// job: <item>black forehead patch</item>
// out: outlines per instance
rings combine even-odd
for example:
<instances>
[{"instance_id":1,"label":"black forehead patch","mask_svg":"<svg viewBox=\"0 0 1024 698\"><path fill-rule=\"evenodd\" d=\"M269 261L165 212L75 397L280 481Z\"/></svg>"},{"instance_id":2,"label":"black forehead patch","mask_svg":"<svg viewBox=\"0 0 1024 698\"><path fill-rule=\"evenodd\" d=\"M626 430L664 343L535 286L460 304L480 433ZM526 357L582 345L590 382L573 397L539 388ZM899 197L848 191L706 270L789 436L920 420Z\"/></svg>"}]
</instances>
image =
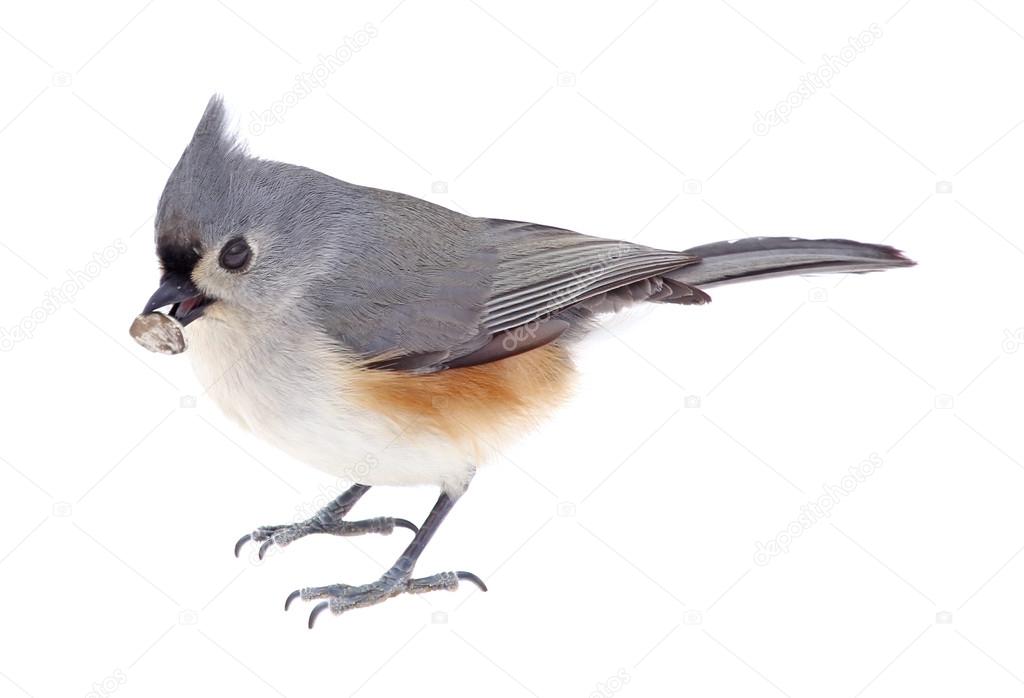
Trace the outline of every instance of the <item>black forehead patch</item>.
<instances>
[{"instance_id":1,"label":"black forehead patch","mask_svg":"<svg viewBox=\"0 0 1024 698\"><path fill-rule=\"evenodd\" d=\"M189 276L200 258L201 246L198 226L180 215L170 214L161 224L157 232L157 254L163 269L165 273L176 273Z\"/></svg>"},{"instance_id":2,"label":"black forehead patch","mask_svg":"<svg viewBox=\"0 0 1024 698\"><path fill-rule=\"evenodd\" d=\"M165 274L173 273L189 277L201 257L195 247L169 243L161 243L156 247L161 266Z\"/></svg>"}]
</instances>

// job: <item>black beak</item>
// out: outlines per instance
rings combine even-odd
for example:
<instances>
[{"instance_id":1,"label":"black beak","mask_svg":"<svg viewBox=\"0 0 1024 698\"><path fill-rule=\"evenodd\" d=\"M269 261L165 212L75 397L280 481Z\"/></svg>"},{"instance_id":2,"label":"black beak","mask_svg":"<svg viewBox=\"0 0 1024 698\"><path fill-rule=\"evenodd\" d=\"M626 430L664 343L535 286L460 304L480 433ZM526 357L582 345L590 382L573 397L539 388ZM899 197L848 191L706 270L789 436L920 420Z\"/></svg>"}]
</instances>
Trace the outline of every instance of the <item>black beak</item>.
<instances>
[{"instance_id":1,"label":"black beak","mask_svg":"<svg viewBox=\"0 0 1024 698\"><path fill-rule=\"evenodd\" d=\"M160 286L147 303L143 310L144 315L166 306L171 305L170 315L174 317L184 326L201 316L208 300L188 277L173 273L168 273L163 276Z\"/></svg>"}]
</instances>

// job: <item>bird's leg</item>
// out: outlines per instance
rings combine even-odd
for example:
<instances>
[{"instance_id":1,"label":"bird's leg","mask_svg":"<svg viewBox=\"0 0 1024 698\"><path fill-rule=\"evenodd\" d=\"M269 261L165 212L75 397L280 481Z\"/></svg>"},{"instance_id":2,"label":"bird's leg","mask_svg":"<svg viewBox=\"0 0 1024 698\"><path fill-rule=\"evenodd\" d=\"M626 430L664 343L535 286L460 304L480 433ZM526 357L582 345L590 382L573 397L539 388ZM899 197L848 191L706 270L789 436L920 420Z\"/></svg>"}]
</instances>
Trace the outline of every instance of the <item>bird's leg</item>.
<instances>
[{"instance_id":1,"label":"bird's leg","mask_svg":"<svg viewBox=\"0 0 1024 698\"><path fill-rule=\"evenodd\" d=\"M342 536L352 536L370 533L390 534L396 526L407 528L415 532L417 527L405 519L384 517L355 521L348 521L343 518L363 495L371 488L367 485L355 484L307 520L291 524L263 526L239 539L235 545L235 555L238 556L243 545L250 540L263 543L259 549L259 558L263 559L267 549L273 544L284 546L302 537L315 533L326 533Z\"/></svg>"},{"instance_id":2,"label":"bird's leg","mask_svg":"<svg viewBox=\"0 0 1024 698\"><path fill-rule=\"evenodd\" d=\"M312 628L316 618L321 612L328 608L336 615L355 608L373 605L402 593L421 593L438 590L454 591L462 580L470 581L485 592L487 586L474 574L463 571L438 573L427 577L413 578L412 572L420 555L459 496L442 493L412 541L393 566L376 581L365 585L357 586L342 584L306 588L292 592L286 601L286 610L295 599L300 597L304 600L325 599L312 610L308 624Z\"/></svg>"}]
</instances>

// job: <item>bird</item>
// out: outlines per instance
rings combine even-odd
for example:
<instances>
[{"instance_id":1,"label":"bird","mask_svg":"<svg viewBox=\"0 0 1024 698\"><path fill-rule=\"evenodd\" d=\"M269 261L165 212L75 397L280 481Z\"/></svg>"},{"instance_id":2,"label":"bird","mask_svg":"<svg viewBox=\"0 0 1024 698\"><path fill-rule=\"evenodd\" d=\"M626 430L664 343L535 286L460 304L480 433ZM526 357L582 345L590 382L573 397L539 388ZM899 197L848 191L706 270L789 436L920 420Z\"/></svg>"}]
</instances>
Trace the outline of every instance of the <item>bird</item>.
<instances>
[{"instance_id":1,"label":"bird","mask_svg":"<svg viewBox=\"0 0 1024 698\"><path fill-rule=\"evenodd\" d=\"M835 239L757 237L711 243L677 252L535 223L470 216L406 194L352 184L308 168L254 157L231 129L222 97L213 95L163 190L155 219L155 248L161 271L160 283L131 331L144 346L174 354L186 349L198 378L226 417L298 460L353 484L309 519L255 528L236 542L235 555L249 542L260 543L259 554L312 534L349 536L409 529L413 538L392 566L371 583L303 587L287 595L286 610L298 599L313 603L308 626L326 609L335 615L407 594L459 589L461 583L488 590L482 578L464 569L414 577L417 560L480 468L502 448L567 401L577 377L571 352L606 315L637 304L704 305L711 286L792 274L878 271L915 264L892 246ZM348 514L372 487L416 485L438 487L438 499L420 526L396 516L356 520Z\"/></svg>"}]
</instances>

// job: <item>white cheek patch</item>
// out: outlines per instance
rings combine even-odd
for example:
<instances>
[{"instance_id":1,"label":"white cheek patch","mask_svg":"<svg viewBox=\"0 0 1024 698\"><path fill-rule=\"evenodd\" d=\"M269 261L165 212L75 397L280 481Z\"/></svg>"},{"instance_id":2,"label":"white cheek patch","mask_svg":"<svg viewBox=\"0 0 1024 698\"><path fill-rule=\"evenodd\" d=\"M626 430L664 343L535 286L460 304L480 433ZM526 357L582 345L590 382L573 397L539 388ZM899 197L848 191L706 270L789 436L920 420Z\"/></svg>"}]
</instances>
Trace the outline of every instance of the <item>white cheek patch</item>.
<instances>
[{"instance_id":1,"label":"white cheek patch","mask_svg":"<svg viewBox=\"0 0 1024 698\"><path fill-rule=\"evenodd\" d=\"M146 313L136 317L129 330L130 334L140 346L152 352L172 355L182 353L187 347L181 323L174 318L159 312Z\"/></svg>"}]
</instances>

